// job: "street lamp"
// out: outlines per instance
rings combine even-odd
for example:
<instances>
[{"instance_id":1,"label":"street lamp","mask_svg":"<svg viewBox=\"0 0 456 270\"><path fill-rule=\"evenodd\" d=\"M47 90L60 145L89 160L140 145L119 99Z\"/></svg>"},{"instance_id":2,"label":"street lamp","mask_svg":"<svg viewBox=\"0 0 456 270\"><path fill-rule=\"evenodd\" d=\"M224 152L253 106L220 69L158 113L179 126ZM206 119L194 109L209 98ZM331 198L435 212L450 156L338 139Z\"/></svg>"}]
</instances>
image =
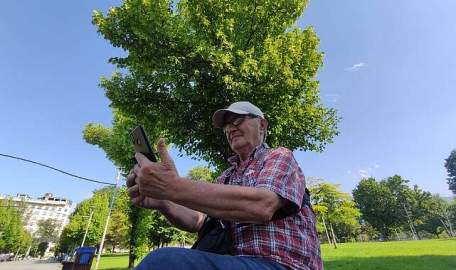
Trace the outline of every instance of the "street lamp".
<instances>
[{"instance_id":1,"label":"street lamp","mask_svg":"<svg viewBox=\"0 0 456 270\"><path fill-rule=\"evenodd\" d=\"M88 233L88 231L92 217L94 212L95 206L90 207L92 208L90 215L91 216L82 216L82 218L84 218L89 217L85 232L83 240L81 246L82 247L84 246L85 240Z\"/></svg>"}]
</instances>

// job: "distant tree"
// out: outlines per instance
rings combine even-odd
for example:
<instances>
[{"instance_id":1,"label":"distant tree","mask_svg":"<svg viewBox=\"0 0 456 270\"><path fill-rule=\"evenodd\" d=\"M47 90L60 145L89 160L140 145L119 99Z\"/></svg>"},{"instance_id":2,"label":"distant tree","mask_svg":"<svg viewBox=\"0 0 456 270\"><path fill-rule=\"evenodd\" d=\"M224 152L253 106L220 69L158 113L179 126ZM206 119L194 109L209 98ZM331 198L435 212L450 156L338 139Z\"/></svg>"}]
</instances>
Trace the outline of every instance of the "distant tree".
<instances>
[{"instance_id":1,"label":"distant tree","mask_svg":"<svg viewBox=\"0 0 456 270\"><path fill-rule=\"evenodd\" d=\"M450 215L449 213L450 218L450 222L451 222L453 228L456 229L456 198L454 198L449 204L449 208L448 208Z\"/></svg>"},{"instance_id":2,"label":"distant tree","mask_svg":"<svg viewBox=\"0 0 456 270\"><path fill-rule=\"evenodd\" d=\"M107 217L110 199L114 191L114 187L107 187L93 191L93 197L83 201L76 206L75 210L69 217L70 221L68 225L66 225L62 232L59 247L63 249L59 252L64 252L81 245L85 232L90 214L93 210L92 218L88 230L85 242L85 245L90 246L96 246L100 243L105 223ZM125 190L119 191L115 201L115 207L118 201L124 201L124 203L119 203L119 206L115 208L112 214L119 212L128 213L125 204L129 200L126 198L121 198L127 196Z\"/></svg>"},{"instance_id":3,"label":"distant tree","mask_svg":"<svg viewBox=\"0 0 456 270\"><path fill-rule=\"evenodd\" d=\"M453 230L453 225L451 221L452 218L454 214L451 210L451 205L444 199L439 195L433 195L431 200L430 209L430 213L433 218L439 220L440 224L448 234L450 236L456 236L455 232Z\"/></svg>"},{"instance_id":4,"label":"distant tree","mask_svg":"<svg viewBox=\"0 0 456 270\"><path fill-rule=\"evenodd\" d=\"M389 183L385 180L378 182L372 177L361 180L353 191L353 196L362 214L363 219L370 223L373 227L381 233L384 240L387 241L391 232L395 229L407 224L407 219L402 204L397 199L397 197L391 189L398 190L397 185L399 183Z\"/></svg>"},{"instance_id":5,"label":"distant tree","mask_svg":"<svg viewBox=\"0 0 456 270\"><path fill-rule=\"evenodd\" d=\"M362 234L366 235L369 241L373 241L379 238L379 233L369 222L365 221L364 220L361 224L361 230Z\"/></svg>"},{"instance_id":6,"label":"distant tree","mask_svg":"<svg viewBox=\"0 0 456 270\"><path fill-rule=\"evenodd\" d=\"M19 247L21 251L29 246L31 242L31 238L30 233L26 231L23 225L16 203L11 200L0 200L0 253L5 253L16 252Z\"/></svg>"},{"instance_id":7,"label":"distant tree","mask_svg":"<svg viewBox=\"0 0 456 270\"><path fill-rule=\"evenodd\" d=\"M49 243L47 242L40 242L38 245L38 250L40 257L43 257L49 245Z\"/></svg>"},{"instance_id":8,"label":"distant tree","mask_svg":"<svg viewBox=\"0 0 456 270\"><path fill-rule=\"evenodd\" d=\"M215 182L216 179L213 177L214 173L209 167L203 166L198 166L194 168L193 168L189 171L187 176L189 179L201 181L211 182Z\"/></svg>"},{"instance_id":9,"label":"distant tree","mask_svg":"<svg viewBox=\"0 0 456 270\"><path fill-rule=\"evenodd\" d=\"M40 239L43 242L54 242L58 239L59 233L59 228L60 224L57 220L53 219L47 219L43 220L39 220L37 224L38 228L36 232L35 233L35 237Z\"/></svg>"},{"instance_id":10,"label":"distant tree","mask_svg":"<svg viewBox=\"0 0 456 270\"><path fill-rule=\"evenodd\" d=\"M455 149L453 150L452 150L448 158L446 159L445 160L445 167L448 173L447 184L448 182L449 188L453 193L454 194L456 194L456 149Z\"/></svg>"},{"instance_id":11,"label":"distant tree","mask_svg":"<svg viewBox=\"0 0 456 270\"><path fill-rule=\"evenodd\" d=\"M106 236L106 242L111 248L111 253L115 252L116 247L124 249L128 247L130 229L131 225L129 221L130 201L127 192L127 188L118 189L113 212L109 224L108 230Z\"/></svg>"},{"instance_id":12,"label":"distant tree","mask_svg":"<svg viewBox=\"0 0 456 270\"><path fill-rule=\"evenodd\" d=\"M111 247L111 253L114 253L116 248L124 248L128 247L128 240L130 227L128 217L125 213L119 212L114 212L111 217L108 231L106 235L106 244Z\"/></svg>"},{"instance_id":13,"label":"distant tree","mask_svg":"<svg viewBox=\"0 0 456 270\"><path fill-rule=\"evenodd\" d=\"M391 192L395 198L396 205L401 209L407 224L403 226L409 227L411 232L415 239L420 239L420 235L417 229L417 225L420 225L425 217L426 214L429 210L429 202L432 195L428 192L423 192L416 184L412 190L407 184L410 181L405 179L398 175L395 175L383 180L380 182L385 184Z\"/></svg>"},{"instance_id":14,"label":"distant tree","mask_svg":"<svg viewBox=\"0 0 456 270\"><path fill-rule=\"evenodd\" d=\"M316 186L310 188L312 204L318 220L322 223L329 243L334 245L337 249L337 239L343 239L346 241L350 239L355 239L357 234L360 232L360 226L358 220L361 214L358 209L356 209L355 204L350 195L339 191L340 185L338 184L333 185L323 182Z\"/></svg>"}]
</instances>

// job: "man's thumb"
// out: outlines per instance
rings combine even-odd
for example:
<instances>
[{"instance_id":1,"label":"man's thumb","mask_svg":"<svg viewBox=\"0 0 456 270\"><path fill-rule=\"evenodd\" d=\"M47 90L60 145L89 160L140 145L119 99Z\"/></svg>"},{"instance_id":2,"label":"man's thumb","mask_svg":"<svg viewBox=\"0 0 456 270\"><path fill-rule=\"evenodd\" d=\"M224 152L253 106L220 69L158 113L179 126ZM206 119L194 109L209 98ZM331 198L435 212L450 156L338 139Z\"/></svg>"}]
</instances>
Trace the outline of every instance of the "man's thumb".
<instances>
[{"instance_id":1,"label":"man's thumb","mask_svg":"<svg viewBox=\"0 0 456 270\"><path fill-rule=\"evenodd\" d=\"M166 148L165 139L161 138L161 140L160 138L157 144L157 147L158 153L161 159L162 163L173 163L173 161L168 152Z\"/></svg>"}]
</instances>

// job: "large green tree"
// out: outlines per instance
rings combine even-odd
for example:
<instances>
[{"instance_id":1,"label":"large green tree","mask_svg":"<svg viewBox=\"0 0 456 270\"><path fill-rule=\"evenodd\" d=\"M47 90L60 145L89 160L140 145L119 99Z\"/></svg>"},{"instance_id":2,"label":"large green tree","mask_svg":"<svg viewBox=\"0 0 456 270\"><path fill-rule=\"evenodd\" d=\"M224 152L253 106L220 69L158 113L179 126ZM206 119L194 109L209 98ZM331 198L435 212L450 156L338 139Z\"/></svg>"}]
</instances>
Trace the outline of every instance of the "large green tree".
<instances>
[{"instance_id":1,"label":"large green tree","mask_svg":"<svg viewBox=\"0 0 456 270\"><path fill-rule=\"evenodd\" d=\"M93 22L98 28L98 32L114 46L126 51L126 57L112 57L109 61L123 71L116 72L109 78L103 77L101 83L114 111L113 127L106 128L101 125L89 124L84 131L86 141L102 148L110 159L126 174L134 165L132 148L128 139L128 131L138 124L143 124L152 142L157 141L159 137L165 137L177 148L187 154L206 160L219 171L227 166L226 158L232 154L223 133L212 126L211 118L215 110L226 106L235 101L247 100L261 107L269 122L268 143L273 146L281 145L292 149L321 151L338 133L336 126L339 120L334 109L325 108L321 103L316 74L322 63L323 53L318 51L319 40L311 27L303 30L294 26L309 2L305 0L280 0L252 1L239 0L205 1L180 1L174 6L172 0L126 0L122 6L113 8L105 15L98 11L94 13ZM133 225L131 235L142 235L135 226L142 223L135 219L145 216L141 209L132 208L130 220ZM139 258L142 254L133 252L130 260ZM132 240L132 244L145 242L138 239ZM132 246L131 250L143 250Z\"/></svg>"},{"instance_id":2,"label":"large green tree","mask_svg":"<svg viewBox=\"0 0 456 270\"><path fill-rule=\"evenodd\" d=\"M400 201L398 201L397 196L394 192L396 184L390 183L388 187L388 181L384 180L377 182L375 178L371 177L366 179L361 180L353 191L353 196L362 214L363 219L368 222L378 231L382 234L384 241L388 240L390 233L395 229L401 227L407 223L406 215Z\"/></svg>"},{"instance_id":3,"label":"large green tree","mask_svg":"<svg viewBox=\"0 0 456 270\"><path fill-rule=\"evenodd\" d=\"M337 133L336 126L338 119L334 110L326 108L321 104L318 83L314 78L322 64L323 53L317 51L319 40L311 27L302 30L294 26L307 4L307 0L232 1L180 1L174 9L172 0L128 0L120 7L112 8L105 17L101 12L95 12L93 21L99 31L113 46L121 48L127 52L126 57L112 57L109 61L127 72L115 72L110 79L104 77L101 84L111 102L111 107L118 109L123 115L135 117L147 126L163 131L175 147L202 158L217 167L224 165L231 151L225 141L224 134L212 126L211 117L214 111L235 101L246 100L253 102L263 110L269 121L268 141L272 146L282 145L291 149L312 150L322 151Z\"/></svg>"},{"instance_id":4,"label":"large green tree","mask_svg":"<svg viewBox=\"0 0 456 270\"><path fill-rule=\"evenodd\" d=\"M452 194L456 194L456 149L452 150L448 158L446 159L445 160L445 167L448 173L447 182L449 186L449 189L454 193Z\"/></svg>"}]
</instances>

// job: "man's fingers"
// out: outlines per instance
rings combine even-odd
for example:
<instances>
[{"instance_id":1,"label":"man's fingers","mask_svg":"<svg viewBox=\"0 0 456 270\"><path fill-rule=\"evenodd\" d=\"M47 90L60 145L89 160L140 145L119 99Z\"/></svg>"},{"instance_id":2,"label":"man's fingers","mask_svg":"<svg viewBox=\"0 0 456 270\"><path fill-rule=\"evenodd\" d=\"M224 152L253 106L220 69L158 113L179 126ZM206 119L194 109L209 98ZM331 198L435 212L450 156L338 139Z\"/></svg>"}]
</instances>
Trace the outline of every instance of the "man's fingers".
<instances>
[{"instance_id":1,"label":"man's fingers","mask_svg":"<svg viewBox=\"0 0 456 270\"><path fill-rule=\"evenodd\" d=\"M134 185L128 189L128 195L130 198L134 198L140 196L139 190L139 186L138 185Z\"/></svg>"},{"instance_id":2,"label":"man's fingers","mask_svg":"<svg viewBox=\"0 0 456 270\"><path fill-rule=\"evenodd\" d=\"M150 161L149 161L147 157L140 153L136 153L135 156L135 157L137 161L139 166L142 167L148 163L152 162Z\"/></svg>"},{"instance_id":3,"label":"man's fingers","mask_svg":"<svg viewBox=\"0 0 456 270\"><path fill-rule=\"evenodd\" d=\"M126 180L126 183L127 187L130 187L136 184L135 181L136 175L133 171L133 169L132 169Z\"/></svg>"},{"instance_id":4,"label":"man's fingers","mask_svg":"<svg viewBox=\"0 0 456 270\"><path fill-rule=\"evenodd\" d=\"M135 179L137 175L138 176L141 169L141 167L137 164L136 164L133 169L135 175ZM136 180L135 181L136 183Z\"/></svg>"},{"instance_id":5,"label":"man's fingers","mask_svg":"<svg viewBox=\"0 0 456 270\"><path fill-rule=\"evenodd\" d=\"M135 198L132 199L132 204L138 206L142 206L142 203L145 197L146 196L140 195L142 196L139 196Z\"/></svg>"},{"instance_id":6,"label":"man's fingers","mask_svg":"<svg viewBox=\"0 0 456 270\"><path fill-rule=\"evenodd\" d=\"M168 163L173 163L173 161L166 148L165 139L162 138L158 141L157 146L158 152L162 162L163 163L167 164Z\"/></svg>"}]
</instances>

